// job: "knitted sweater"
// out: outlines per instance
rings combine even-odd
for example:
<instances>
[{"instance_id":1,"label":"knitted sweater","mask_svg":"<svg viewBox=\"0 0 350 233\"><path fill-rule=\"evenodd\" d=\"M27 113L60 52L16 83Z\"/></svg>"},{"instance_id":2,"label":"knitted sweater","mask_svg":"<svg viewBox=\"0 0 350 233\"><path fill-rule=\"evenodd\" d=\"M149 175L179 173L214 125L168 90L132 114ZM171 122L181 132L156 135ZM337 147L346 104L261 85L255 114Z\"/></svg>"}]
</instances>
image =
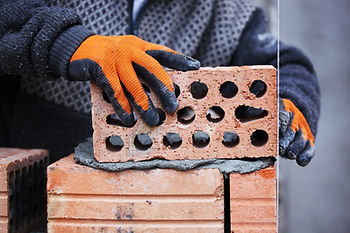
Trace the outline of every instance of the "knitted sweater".
<instances>
[{"instance_id":1,"label":"knitted sweater","mask_svg":"<svg viewBox=\"0 0 350 233\"><path fill-rule=\"evenodd\" d=\"M10 131L11 139L7 146L41 147L50 149L61 156L70 152L76 144L91 134L91 120L88 114L91 107L88 82L70 82L67 73L70 58L81 42L94 33L105 35L135 34L147 41L165 45L200 60L203 66L261 64L270 64L276 66L277 41L266 30L266 20L261 10L257 9L247 0L202 0L196 1L176 0L152 0L145 4L135 22L132 21L132 1L124 0L117 1L107 0L102 1L80 0L51 0L47 5L41 0L3 0L0 4L0 74L6 76L21 75L21 91L13 115L13 123ZM304 114L311 128L312 132L316 133L319 110L319 87L315 73L309 60L301 51L293 47L281 44L280 85L280 96L291 99ZM24 95L31 92L32 96Z\"/></svg>"}]
</instances>

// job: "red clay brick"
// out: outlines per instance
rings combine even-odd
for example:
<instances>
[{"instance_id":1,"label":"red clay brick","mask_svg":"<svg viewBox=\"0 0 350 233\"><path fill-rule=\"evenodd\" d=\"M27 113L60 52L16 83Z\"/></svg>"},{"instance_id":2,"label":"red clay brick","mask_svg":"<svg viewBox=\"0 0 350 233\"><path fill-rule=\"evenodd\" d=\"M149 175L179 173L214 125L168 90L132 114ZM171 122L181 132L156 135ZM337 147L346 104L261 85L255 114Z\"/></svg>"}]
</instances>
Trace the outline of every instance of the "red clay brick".
<instances>
[{"instance_id":1,"label":"red clay brick","mask_svg":"<svg viewBox=\"0 0 350 233\"><path fill-rule=\"evenodd\" d=\"M277 232L276 198L276 172L274 167L270 167L259 171L243 175L237 174L230 174L230 195L231 217L231 231L237 233L245 232L254 233L268 233Z\"/></svg>"},{"instance_id":2,"label":"red clay brick","mask_svg":"<svg viewBox=\"0 0 350 233\"><path fill-rule=\"evenodd\" d=\"M92 116L94 132L93 136L94 144L94 153L97 160L101 162L136 161L158 158L164 158L169 160L182 159L206 159L215 157L220 158L264 157L277 155L277 102L276 79L276 70L271 66L246 66L242 67L230 67L202 68L198 71L190 71L186 72L172 71L168 72L172 80L179 85L182 94L178 97L179 109L188 106L192 108L196 115L195 119L191 124L185 125L179 122L176 114L172 115L167 114L164 124L158 127L149 127L142 120L138 120L134 127L128 128L106 124L106 117L114 112L112 106L103 100L101 89L92 84ZM240 122L235 116L235 109L241 105L250 106L267 110L269 114L264 118L244 123ZM133 144L135 136L140 133L146 133L153 139L153 146L146 151L137 150ZM205 82L209 89L206 97L202 99L194 99L190 92L190 84L195 81ZM176 132L182 137L182 145L176 149L172 149L163 145L163 136L168 132ZM219 87L226 81L233 81L238 87L238 92L236 96L230 99L226 99L220 94ZM200 130L206 132L210 137L210 144L203 148L195 148L192 143L192 134ZM217 123L209 122L206 117L206 110L213 106L220 106L225 112L224 119ZM124 142L124 147L118 152L112 152L107 149L105 141L107 137L113 135L119 135ZM257 129L265 130L268 134L269 138L266 144L262 146L253 146L249 136ZM225 147L222 143L224 131L235 131L240 138L239 144L232 148ZM263 80L267 86L267 91L262 97L258 98L248 90L254 80ZM159 101L151 93L151 98L156 106L160 107Z\"/></svg>"},{"instance_id":3,"label":"red clay brick","mask_svg":"<svg viewBox=\"0 0 350 233\"><path fill-rule=\"evenodd\" d=\"M184 172L167 169L141 170L131 170L120 172L107 172L76 164L71 155L49 166L48 171L48 232L162 232L224 232L224 221L223 175L216 169L195 170Z\"/></svg>"},{"instance_id":4,"label":"red clay brick","mask_svg":"<svg viewBox=\"0 0 350 233\"><path fill-rule=\"evenodd\" d=\"M0 228L0 232L27 232L35 225L44 220L45 214L45 195L46 167L48 164L48 152L44 150L32 149L33 150L6 148L0 148ZM41 204L41 210L40 208L39 204Z\"/></svg>"}]
</instances>

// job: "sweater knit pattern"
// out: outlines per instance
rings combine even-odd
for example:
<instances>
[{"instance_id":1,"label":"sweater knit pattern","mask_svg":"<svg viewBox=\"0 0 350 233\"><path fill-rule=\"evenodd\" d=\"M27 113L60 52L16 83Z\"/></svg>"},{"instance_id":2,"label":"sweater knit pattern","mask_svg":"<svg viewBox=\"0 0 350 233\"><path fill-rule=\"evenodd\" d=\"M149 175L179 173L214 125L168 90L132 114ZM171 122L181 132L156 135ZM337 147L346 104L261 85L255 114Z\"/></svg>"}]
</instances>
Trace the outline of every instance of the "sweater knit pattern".
<instances>
[{"instance_id":1,"label":"sweater knit pattern","mask_svg":"<svg viewBox=\"0 0 350 233\"><path fill-rule=\"evenodd\" d=\"M164 45L201 61L202 66L224 66L229 64L244 28L255 8L251 2L246 0L200 0L196 1L176 0L152 0L141 11L140 20L136 25L132 25L130 1L126 0L103 0L99 1L87 0L52 0L46 2L50 6L60 6L76 10L82 20L84 26L97 34L104 35L121 35L130 34L135 26L138 30L137 36L150 42ZM89 82L73 82L60 78L52 80L42 79L35 77L27 77L21 79L21 88L27 92L53 103L66 107L72 110L88 114L91 110L90 89Z\"/></svg>"}]
</instances>

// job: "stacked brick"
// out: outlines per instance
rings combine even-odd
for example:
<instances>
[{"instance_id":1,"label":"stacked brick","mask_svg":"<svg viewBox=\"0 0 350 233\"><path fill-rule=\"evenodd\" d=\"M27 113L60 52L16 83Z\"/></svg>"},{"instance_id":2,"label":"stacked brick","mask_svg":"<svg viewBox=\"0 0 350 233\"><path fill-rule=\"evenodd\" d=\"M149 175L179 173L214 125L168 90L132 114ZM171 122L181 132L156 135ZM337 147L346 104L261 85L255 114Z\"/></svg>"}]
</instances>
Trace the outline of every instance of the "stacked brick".
<instances>
[{"instance_id":1,"label":"stacked brick","mask_svg":"<svg viewBox=\"0 0 350 233\"><path fill-rule=\"evenodd\" d=\"M20 149L0 148L0 232L28 232L39 224L45 221L46 214L46 168L48 164L48 153L44 150L30 150Z\"/></svg>"},{"instance_id":2,"label":"stacked brick","mask_svg":"<svg viewBox=\"0 0 350 233\"><path fill-rule=\"evenodd\" d=\"M269 233L277 231L276 194L276 172L274 167L272 167L247 174L230 173L230 198L231 220L231 231L237 233L249 232L250 233Z\"/></svg>"},{"instance_id":3,"label":"stacked brick","mask_svg":"<svg viewBox=\"0 0 350 233\"><path fill-rule=\"evenodd\" d=\"M48 232L136 232L199 232L224 232L224 197L223 176L217 169L195 170L184 172L167 169L157 169L142 171L131 170L120 172L108 172L75 164L72 155L50 166L48 170Z\"/></svg>"},{"instance_id":4,"label":"stacked brick","mask_svg":"<svg viewBox=\"0 0 350 233\"><path fill-rule=\"evenodd\" d=\"M120 172L108 172L76 164L71 156L50 165L48 169L48 232L230 232L276 232L276 180L274 166L244 175L233 173L225 178L218 169L205 169L186 171L178 171L170 169L132 170ZM275 157L277 153L277 107L276 70L270 66L250 66L252 67L203 68L198 71L182 72L170 71L169 75L177 85L179 108L175 115L166 115L158 127L149 127L140 119L133 127L127 128L113 118L113 108L104 98L100 89L92 84L92 113L94 132L93 138L95 159L100 162L142 161L157 158L172 160L182 159L235 158ZM247 111L254 111L258 113L255 118L247 118ZM159 109L159 102L151 92L150 97ZM199 135L199 143L195 139ZM142 145L142 141L149 142ZM257 85L260 91L256 92Z\"/></svg>"}]
</instances>

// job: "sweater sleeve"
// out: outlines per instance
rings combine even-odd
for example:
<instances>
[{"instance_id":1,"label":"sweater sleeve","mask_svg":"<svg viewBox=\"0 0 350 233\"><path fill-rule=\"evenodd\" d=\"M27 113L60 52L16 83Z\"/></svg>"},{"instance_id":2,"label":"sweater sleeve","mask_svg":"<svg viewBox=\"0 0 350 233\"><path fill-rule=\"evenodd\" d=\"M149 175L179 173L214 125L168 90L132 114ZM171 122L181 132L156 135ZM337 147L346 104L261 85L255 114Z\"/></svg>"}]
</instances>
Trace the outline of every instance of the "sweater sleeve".
<instances>
[{"instance_id":1,"label":"sweater sleeve","mask_svg":"<svg viewBox=\"0 0 350 233\"><path fill-rule=\"evenodd\" d=\"M311 62L303 52L297 48L285 44L280 41L280 59L279 82L279 97L291 100L304 115L310 127L313 134L315 135L317 131L317 127L320 111L320 90L318 80ZM277 49L278 41L270 34L266 31L266 19L262 9L257 9L251 17L244 30L232 60L232 65L259 65L268 64L277 67Z\"/></svg>"},{"instance_id":2,"label":"sweater sleeve","mask_svg":"<svg viewBox=\"0 0 350 233\"><path fill-rule=\"evenodd\" d=\"M79 17L74 10L60 7L48 7L43 0L1 0L0 5L0 73L9 75L32 76L44 78L56 78L61 76L67 77L67 69L70 58L79 45L92 33L83 26Z\"/></svg>"}]
</instances>

